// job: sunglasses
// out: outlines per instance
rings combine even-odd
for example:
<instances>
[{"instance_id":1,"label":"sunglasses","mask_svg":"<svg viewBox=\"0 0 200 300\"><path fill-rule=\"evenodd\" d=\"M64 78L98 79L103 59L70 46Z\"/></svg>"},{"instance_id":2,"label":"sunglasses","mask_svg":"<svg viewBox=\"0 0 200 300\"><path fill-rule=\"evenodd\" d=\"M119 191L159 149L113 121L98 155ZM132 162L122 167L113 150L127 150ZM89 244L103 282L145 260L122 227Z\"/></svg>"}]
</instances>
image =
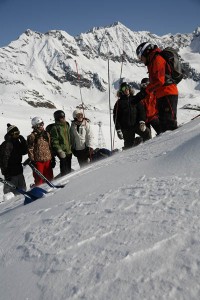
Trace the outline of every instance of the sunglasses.
<instances>
[{"instance_id":1,"label":"sunglasses","mask_svg":"<svg viewBox=\"0 0 200 300\"><path fill-rule=\"evenodd\" d=\"M12 132L11 135L14 136L19 136L20 135L20 131L14 131L16 132Z\"/></svg>"}]
</instances>

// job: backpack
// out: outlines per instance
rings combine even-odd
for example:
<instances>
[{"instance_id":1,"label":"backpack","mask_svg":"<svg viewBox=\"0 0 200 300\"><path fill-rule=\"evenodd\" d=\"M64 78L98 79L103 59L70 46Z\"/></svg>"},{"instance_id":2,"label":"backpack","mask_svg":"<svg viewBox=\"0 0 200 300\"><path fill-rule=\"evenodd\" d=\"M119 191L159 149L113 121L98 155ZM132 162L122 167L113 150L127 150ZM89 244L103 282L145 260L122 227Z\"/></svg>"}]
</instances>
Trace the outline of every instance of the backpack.
<instances>
[{"instance_id":1,"label":"backpack","mask_svg":"<svg viewBox=\"0 0 200 300\"><path fill-rule=\"evenodd\" d=\"M4 165L5 159L4 160L5 155L4 157L6 146L6 141L3 141L0 146L0 167L1 169Z\"/></svg>"},{"instance_id":2,"label":"backpack","mask_svg":"<svg viewBox=\"0 0 200 300\"><path fill-rule=\"evenodd\" d=\"M175 49L171 47L168 47L164 49L158 54L160 55L164 58L167 63L169 67L169 69L168 67L169 73L166 74L166 84L170 84L173 83L178 84L183 78L183 71L181 63L181 58L178 53Z\"/></svg>"}]
</instances>

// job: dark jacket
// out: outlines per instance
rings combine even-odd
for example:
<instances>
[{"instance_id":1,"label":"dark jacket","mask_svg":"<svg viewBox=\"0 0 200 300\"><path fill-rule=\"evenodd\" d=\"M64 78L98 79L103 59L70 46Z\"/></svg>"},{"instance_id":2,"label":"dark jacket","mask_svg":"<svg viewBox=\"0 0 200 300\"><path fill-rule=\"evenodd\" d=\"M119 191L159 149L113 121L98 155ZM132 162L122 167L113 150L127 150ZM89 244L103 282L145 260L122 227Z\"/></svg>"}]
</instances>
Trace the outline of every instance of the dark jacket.
<instances>
[{"instance_id":1,"label":"dark jacket","mask_svg":"<svg viewBox=\"0 0 200 300\"><path fill-rule=\"evenodd\" d=\"M28 154L27 153L27 145L26 141L23 136L20 135L19 138L14 138L7 134L6 134L4 138L6 140L2 143L1 148L1 170L2 174L6 177L9 177L16 176L23 173L22 160L22 155Z\"/></svg>"},{"instance_id":2,"label":"dark jacket","mask_svg":"<svg viewBox=\"0 0 200 300\"><path fill-rule=\"evenodd\" d=\"M121 129L128 129L137 125L138 125L139 121L144 121L146 120L146 116L144 107L140 102L136 104L134 104L135 98L136 96L131 95L127 96L125 94L121 93L119 94L119 98L117 101L114 106L113 113L113 118L115 125L116 130Z\"/></svg>"}]
</instances>

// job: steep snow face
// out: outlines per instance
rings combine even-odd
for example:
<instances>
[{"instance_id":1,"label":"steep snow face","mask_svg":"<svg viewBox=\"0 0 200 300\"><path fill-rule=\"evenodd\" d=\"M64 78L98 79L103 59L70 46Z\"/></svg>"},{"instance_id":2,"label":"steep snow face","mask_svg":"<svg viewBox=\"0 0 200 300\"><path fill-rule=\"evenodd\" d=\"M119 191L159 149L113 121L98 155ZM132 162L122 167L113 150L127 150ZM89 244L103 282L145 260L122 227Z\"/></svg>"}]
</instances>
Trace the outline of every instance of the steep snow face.
<instances>
[{"instance_id":1,"label":"steep snow face","mask_svg":"<svg viewBox=\"0 0 200 300\"><path fill-rule=\"evenodd\" d=\"M22 198L10 199L0 204L0 283L1 299L59 300L64 299L73 300L82 299L93 300L152 299L156 300L165 299L199 299L200 287L199 257L200 249L199 233L200 229L199 149L200 145L200 120L196 119L174 131L165 133L134 148L121 152L85 168L58 179L57 182L69 180L64 189L53 190L43 198L25 206ZM25 177L32 178L31 169L27 167ZM0 198L2 195L2 185L0 185Z\"/></svg>"}]
</instances>

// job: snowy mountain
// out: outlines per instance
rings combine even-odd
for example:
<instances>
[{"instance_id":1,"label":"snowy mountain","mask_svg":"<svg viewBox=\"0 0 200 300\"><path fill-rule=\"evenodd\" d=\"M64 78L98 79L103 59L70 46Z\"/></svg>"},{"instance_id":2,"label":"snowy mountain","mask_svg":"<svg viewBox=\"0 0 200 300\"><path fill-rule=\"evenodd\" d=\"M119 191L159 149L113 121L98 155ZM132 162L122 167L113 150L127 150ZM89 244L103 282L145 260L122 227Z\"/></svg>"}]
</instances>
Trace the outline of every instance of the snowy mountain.
<instances>
[{"instance_id":1,"label":"snowy mountain","mask_svg":"<svg viewBox=\"0 0 200 300\"><path fill-rule=\"evenodd\" d=\"M98 111L102 113L108 111L108 95L109 91L108 72L108 57L109 59L109 66L111 101L112 108L116 100L116 92L118 88L120 76L132 83L136 90L142 78L146 76L146 68L138 62L135 52L137 45L144 41L149 41L156 44L160 47L172 46L179 49L187 74L187 79L182 81L179 85L179 107L181 111L178 117L180 123L191 118L190 109L200 109L199 93L200 69L199 65L200 51L200 42L199 27L192 34L178 34L174 35L168 34L160 37L147 31L134 32L118 22L110 26L99 28L94 28L86 33L73 37L63 31L52 30L44 34L28 30L15 41L11 42L8 46L0 49L0 99L2 116L6 118L9 105L19 106L28 112L27 107L31 106L34 114L41 112L52 117L52 109L61 108L65 110L70 120L73 108L84 103L92 120L95 121L94 113ZM190 108L187 112L182 108ZM47 114L46 108L50 109Z\"/></svg>"}]
</instances>

